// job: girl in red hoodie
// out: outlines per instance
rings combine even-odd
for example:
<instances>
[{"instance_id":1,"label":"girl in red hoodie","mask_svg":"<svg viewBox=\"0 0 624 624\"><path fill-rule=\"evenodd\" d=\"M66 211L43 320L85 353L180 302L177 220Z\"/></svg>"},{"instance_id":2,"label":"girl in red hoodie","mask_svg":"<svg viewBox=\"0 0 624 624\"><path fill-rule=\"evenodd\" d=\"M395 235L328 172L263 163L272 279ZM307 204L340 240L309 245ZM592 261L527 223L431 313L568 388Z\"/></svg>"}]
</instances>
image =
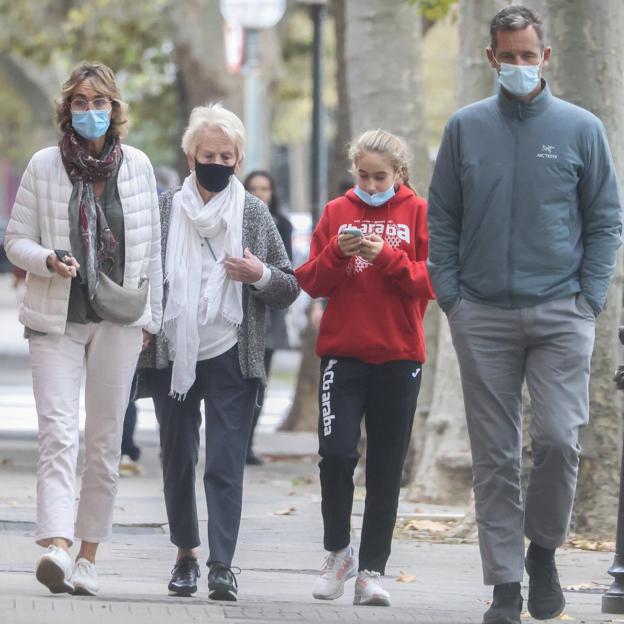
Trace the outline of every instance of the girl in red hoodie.
<instances>
[{"instance_id":1,"label":"girl in red hoodie","mask_svg":"<svg viewBox=\"0 0 624 624\"><path fill-rule=\"evenodd\" d=\"M426 267L428 247L425 200L417 196L408 183L408 154L405 142L384 130L365 131L350 147L351 170L358 184L344 195L328 203L313 234L309 260L295 272L300 285L312 297L325 297L328 301L319 330L317 353L321 359L319 441L324 547L328 552L312 592L317 599L336 599L343 594L345 581L356 575L354 604L390 606L390 597L380 583L389 556L398 503L402 468L409 442L425 356L425 344L422 320L429 299L435 298ZM350 541L350 519L353 497L353 473L359 457L357 450L362 416L367 430L366 479L367 490L358 561Z\"/></svg>"}]
</instances>

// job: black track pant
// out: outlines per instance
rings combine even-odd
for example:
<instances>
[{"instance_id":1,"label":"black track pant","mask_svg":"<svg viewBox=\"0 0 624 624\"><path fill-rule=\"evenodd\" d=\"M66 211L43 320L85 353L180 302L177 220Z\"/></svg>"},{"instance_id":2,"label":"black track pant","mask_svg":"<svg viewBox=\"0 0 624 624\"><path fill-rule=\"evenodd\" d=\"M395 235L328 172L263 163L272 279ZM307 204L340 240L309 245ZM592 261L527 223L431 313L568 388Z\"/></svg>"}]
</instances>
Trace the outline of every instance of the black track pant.
<instances>
[{"instance_id":1,"label":"black track pant","mask_svg":"<svg viewBox=\"0 0 624 624\"><path fill-rule=\"evenodd\" d=\"M353 358L336 358L324 357L321 362L319 433L320 474L324 528L324 548L333 551L345 548L350 543L350 519L354 492L353 475L358 459L357 445L360 437L360 423L364 415L367 436L366 477L366 497L359 555L359 569L383 573L391 550L391 540L395 524L403 463L407 452L421 380L421 363L413 361L395 361L377 365L368 364Z\"/></svg>"}]
</instances>

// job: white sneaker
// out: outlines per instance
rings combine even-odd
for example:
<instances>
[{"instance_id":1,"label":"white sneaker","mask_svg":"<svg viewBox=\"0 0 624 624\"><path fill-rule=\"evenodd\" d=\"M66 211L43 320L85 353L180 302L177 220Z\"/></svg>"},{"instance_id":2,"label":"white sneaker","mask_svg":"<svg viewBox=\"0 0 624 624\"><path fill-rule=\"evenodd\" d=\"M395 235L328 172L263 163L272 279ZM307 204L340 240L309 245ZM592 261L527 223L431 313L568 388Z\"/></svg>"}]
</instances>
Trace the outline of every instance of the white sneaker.
<instances>
[{"instance_id":1,"label":"white sneaker","mask_svg":"<svg viewBox=\"0 0 624 624\"><path fill-rule=\"evenodd\" d=\"M141 465L137 462L133 460L127 455L122 455L119 466L119 476L124 477L141 476L143 473L143 469Z\"/></svg>"},{"instance_id":2,"label":"white sneaker","mask_svg":"<svg viewBox=\"0 0 624 624\"><path fill-rule=\"evenodd\" d=\"M96 567L93 563L84 558L78 558L75 563L71 580L74 586L74 595L89 595L96 596L100 589Z\"/></svg>"},{"instance_id":3,"label":"white sneaker","mask_svg":"<svg viewBox=\"0 0 624 624\"><path fill-rule=\"evenodd\" d=\"M74 587L70 579L72 572L72 563L70 555L66 551L59 547L51 544L37 562L36 575L37 580L47 587L53 593L73 593Z\"/></svg>"},{"instance_id":4,"label":"white sneaker","mask_svg":"<svg viewBox=\"0 0 624 624\"><path fill-rule=\"evenodd\" d=\"M355 576L357 572L357 562L352 547L350 546L342 551L330 552L326 557L323 563L320 571L320 575L315 581L312 594L314 598L325 600L331 600L341 597L344 591L344 585L347 580Z\"/></svg>"},{"instance_id":5,"label":"white sneaker","mask_svg":"<svg viewBox=\"0 0 624 624\"><path fill-rule=\"evenodd\" d=\"M363 570L358 573L355 585L354 605L385 606L390 606L390 596L388 592L384 590L381 584L381 573L374 571Z\"/></svg>"}]
</instances>

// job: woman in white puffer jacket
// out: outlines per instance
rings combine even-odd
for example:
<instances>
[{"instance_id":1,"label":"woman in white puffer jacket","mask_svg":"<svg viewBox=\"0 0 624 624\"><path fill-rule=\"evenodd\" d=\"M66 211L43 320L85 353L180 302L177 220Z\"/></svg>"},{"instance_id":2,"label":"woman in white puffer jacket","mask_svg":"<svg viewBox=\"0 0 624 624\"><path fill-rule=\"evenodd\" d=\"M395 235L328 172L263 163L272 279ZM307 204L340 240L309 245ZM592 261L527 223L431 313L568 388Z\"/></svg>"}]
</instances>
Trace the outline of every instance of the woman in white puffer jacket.
<instances>
[{"instance_id":1,"label":"woman in white puffer jacket","mask_svg":"<svg viewBox=\"0 0 624 624\"><path fill-rule=\"evenodd\" d=\"M62 135L59 146L40 150L32 158L22 178L4 242L9 260L27 272L25 296L18 317L25 326L32 360L33 385L39 424L39 456L37 478L37 544L48 548L37 564L37 579L55 593L96 594L99 588L95 566L96 547L110 537L124 414L139 353L161 326L162 274L160 255L160 224L156 185L150 161L142 152L119 142L126 133L127 107L123 102L112 71L102 64L81 63L64 84L55 110ZM79 399L82 371L86 370L85 462L77 514L75 510L75 487L79 434ZM68 553L75 536L82 541L75 564Z\"/></svg>"}]
</instances>

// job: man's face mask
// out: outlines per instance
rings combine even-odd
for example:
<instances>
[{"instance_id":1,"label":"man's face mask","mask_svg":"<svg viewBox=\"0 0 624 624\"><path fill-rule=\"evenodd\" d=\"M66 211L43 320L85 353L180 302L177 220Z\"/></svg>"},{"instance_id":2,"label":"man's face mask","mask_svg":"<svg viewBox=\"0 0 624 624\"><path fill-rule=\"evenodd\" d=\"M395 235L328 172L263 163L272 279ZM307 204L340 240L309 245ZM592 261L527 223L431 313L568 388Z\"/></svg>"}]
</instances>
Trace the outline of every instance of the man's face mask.
<instances>
[{"instance_id":1,"label":"man's face mask","mask_svg":"<svg viewBox=\"0 0 624 624\"><path fill-rule=\"evenodd\" d=\"M521 97L528 95L536 89L540 82L540 72L542 65L543 58L537 65L518 65L498 62L500 67L498 79L499 84L507 91L513 95Z\"/></svg>"}]
</instances>

